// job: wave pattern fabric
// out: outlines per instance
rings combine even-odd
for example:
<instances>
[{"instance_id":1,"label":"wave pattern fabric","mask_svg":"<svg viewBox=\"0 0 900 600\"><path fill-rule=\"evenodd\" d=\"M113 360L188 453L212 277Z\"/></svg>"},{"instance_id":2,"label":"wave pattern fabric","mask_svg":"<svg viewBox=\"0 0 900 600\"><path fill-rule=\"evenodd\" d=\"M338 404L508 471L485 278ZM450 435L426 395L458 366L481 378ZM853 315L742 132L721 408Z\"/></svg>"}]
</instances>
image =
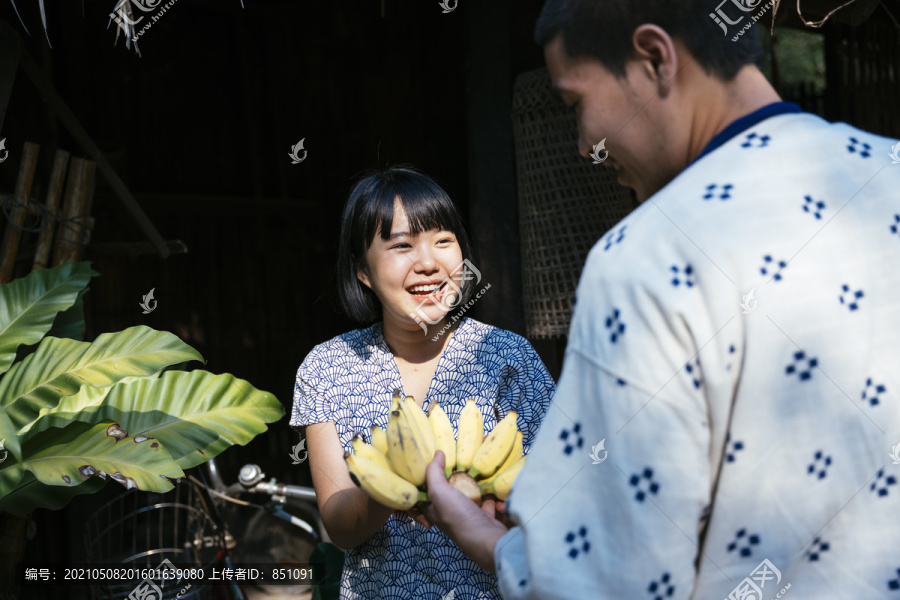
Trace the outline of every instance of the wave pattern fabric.
<instances>
[{"instance_id":1,"label":"wave pattern fabric","mask_svg":"<svg viewBox=\"0 0 900 600\"><path fill-rule=\"evenodd\" d=\"M425 399L426 405L436 399L447 414L455 430L460 412L469 398L475 398L488 432L496 425L495 407L501 418L511 410L516 410L526 452L530 447L556 386L531 344L519 335L465 317L447 344ZM427 529L401 511L395 511L382 528L367 542L346 552L340 595L344 599L499 599L496 577L482 570L437 528ZM385 429L393 389L404 390L396 362L384 339L380 324L347 333L315 347L297 371L291 427L333 420L344 450L349 452L354 433L367 432L374 423Z\"/></svg>"}]
</instances>

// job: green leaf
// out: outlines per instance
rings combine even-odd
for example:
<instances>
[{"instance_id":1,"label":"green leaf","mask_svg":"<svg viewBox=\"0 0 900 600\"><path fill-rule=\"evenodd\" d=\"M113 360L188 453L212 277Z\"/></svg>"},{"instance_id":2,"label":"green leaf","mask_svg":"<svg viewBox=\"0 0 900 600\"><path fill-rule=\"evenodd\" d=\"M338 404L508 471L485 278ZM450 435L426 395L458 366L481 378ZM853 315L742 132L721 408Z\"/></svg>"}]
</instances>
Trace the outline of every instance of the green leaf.
<instances>
[{"instance_id":1,"label":"green leaf","mask_svg":"<svg viewBox=\"0 0 900 600\"><path fill-rule=\"evenodd\" d=\"M14 442L17 449L19 445L16 433L16 428L5 412L0 409L0 441L6 451L9 447L7 440ZM5 461L5 458L0 458L0 460ZM0 456L2 456L2 452L0 452ZM4 463L0 462L0 466Z\"/></svg>"},{"instance_id":2,"label":"green leaf","mask_svg":"<svg viewBox=\"0 0 900 600\"><path fill-rule=\"evenodd\" d=\"M59 442L44 445L43 449L25 458L18 466L32 472L38 481L46 485L72 487L79 485L94 476L103 477L107 475L130 489L135 488L145 491L164 492L174 488L169 479L184 477L183 471L157 439L139 435L130 435L117 424L109 422L101 422L86 430L67 437L65 429L59 435Z\"/></svg>"},{"instance_id":3,"label":"green leaf","mask_svg":"<svg viewBox=\"0 0 900 600\"><path fill-rule=\"evenodd\" d=\"M84 340L86 327L84 313L84 294L90 288L85 288L78 296L73 305L68 309L58 314L55 319L47 335L59 338L67 338L77 340Z\"/></svg>"},{"instance_id":4,"label":"green leaf","mask_svg":"<svg viewBox=\"0 0 900 600\"><path fill-rule=\"evenodd\" d=\"M47 486L39 482L32 473L16 466L11 469L0 471L0 490L12 489L9 493L0 497L0 510L19 515L27 513L37 508L46 508L54 510L64 507L74 496L94 493L102 488L106 482L98 477L93 477L80 485L72 487ZM9 481L16 481L10 485Z\"/></svg>"},{"instance_id":5,"label":"green leaf","mask_svg":"<svg viewBox=\"0 0 900 600\"><path fill-rule=\"evenodd\" d=\"M60 508L76 495L93 492L102 487L103 479L95 478L102 484L98 487L93 478L82 484L71 487L47 486L36 479L33 473L22 467L18 460L8 460L0 464L0 509L19 514L27 512L37 507ZM77 436L89 430L92 424L76 422L69 424L64 430L54 428L37 435L28 442L22 444L22 454L28 456L55 443L74 440Z\"/></svg>"},{"instance_id":6,"label":"green leaf","mask_svg":"<svg viewBox=\"0 0 900 600\"><path fill-rule=\"evenodd\" d=\"M72 307L57 314L52 326L46 336L84 341L86 327L84 317L84 304L83 300L85 293L91 288L85 288L79 295ZM16 352L14 363L22 360L36 350L38 344L20 345Z\"/></svg>"},{"instance_id":7,"label":"green leaf","mask_svg":"<svg viewBox=\"0 0 900 600\"><path fill-rule=\"evenodd\" d=\"M248 382L227 374L218 375L198 370L190 372L168 371L158 378L134 378L106 388L83 387L75 394L62 398L56 406L43 408L33 426L23 428L20 437L25 440L52 427L63 427L72 421L92 422L115 421L132 435L142 435L158 439L182 469L191 468L215 456L233 444L243 445L267 429L267 424L279 420L285 414L281 403L270 393L258 390Z\"/></svg>"},{"instance_id":8,"label":"green leaf","mask_svg":"<svg viewBox=\"0 0 900 600\"><path fill-rule=\"evenodd\" d=\"M18 430L27 429L42 409L57 406L61 398L75 393L84 385L101 387L113 385L126 377L156 375L167 366L191 360L202 360L202 355L171 333L158 331L139 325L117 333L102 334L92 343L48 337L43 340L34 353L12 367L0 382L0 404Z\"/></svg>"},{"instance_id":9,"label":"green leaf","mask_svg":"<svg viewBox=\"0 0 900 600\"><path fill-rule=\"evenodd\" d=\"M13 460L17 461L21 459L21 453L19 441L15 426L4 411L0 409L0 439L3 443L4 451L13 456ZM3 459L5 463L10 458L7 456ZM0 463L0 469L4 466Z\"/></svg>"},{"instance_id":10,"label":"green leaf","mask_svg":"<svg viewBox=\"0 0 900 600\"><path fill-rule=\"evenodd\" d=\"M49 486L42 483L35 478L34 474L22 467L18 460L8 460L0 464L0 509L19 514L27 512L37 507L60 508L76 495L92 492L99 488L94 480L104 481L98 477L90 479L79 485L71 487ZM22 445L22 454L29 456L49 446L63 441L68 442L89 430L93 425L88 423L74 422L69 424L63 429L53 428L36 435L30 440Z\"/></svg>"},{"instance_id":11,"label":"green leaf","mask_svg":"<svg viewBox=\"0 0 900 600\"><path fill-rule=\"evenodd\" d=\"M64 264L53 268L34 271L27 276L0 286L0 375L13 363L18 346L35 344L49 331L57 314L73 306L80 291L85 288L91 277L97 275L86 262Z\"/></svg>"}]
</instances>

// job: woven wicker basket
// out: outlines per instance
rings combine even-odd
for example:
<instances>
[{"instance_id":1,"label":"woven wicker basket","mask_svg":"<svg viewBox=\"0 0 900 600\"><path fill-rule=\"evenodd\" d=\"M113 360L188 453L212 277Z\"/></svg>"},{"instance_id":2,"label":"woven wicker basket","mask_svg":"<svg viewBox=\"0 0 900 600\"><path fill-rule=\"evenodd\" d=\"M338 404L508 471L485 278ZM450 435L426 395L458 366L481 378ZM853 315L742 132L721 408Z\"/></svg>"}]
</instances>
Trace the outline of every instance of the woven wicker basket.
<instances>
[{"instance_id":1,"label":"woven wicker basket","mask_svg":"<svg viewBox=\"0 0 900 600\"><path fill-rule=\"evenodd\" d=\"M615 172L578 155L575 117L553 90L547 70L543 68L521 74L515 81L512 112L518 186L523 273L524 307L528 337L547 338L566 335L571 318L575 289L588 253L593 244L636 206L633 193L616 182Z\"/></svg>"}]
</instances>

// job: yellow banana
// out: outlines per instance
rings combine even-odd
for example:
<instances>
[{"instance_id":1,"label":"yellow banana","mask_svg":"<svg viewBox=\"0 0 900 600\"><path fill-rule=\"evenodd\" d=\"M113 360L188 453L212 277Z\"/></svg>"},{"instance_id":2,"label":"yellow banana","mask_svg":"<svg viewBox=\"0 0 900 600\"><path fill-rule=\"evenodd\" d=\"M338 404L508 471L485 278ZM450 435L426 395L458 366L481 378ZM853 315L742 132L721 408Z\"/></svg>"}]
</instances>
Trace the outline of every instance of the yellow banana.
<instances>
[{"instance_id":1,"label":"yellow banana","mask_svg":"<svg viewBox=\"0 0 900 600\"><path fill-rule=\"evenodd\" d=\"M506 470L515 465L518 461L524 457L523 440L523 434L521 431L517 431L516 438L513 448L505 461L496 471L492 476L482 479L477 482L480 484L489 484Z\"/></svg>"},{"instance_id":2,"label":"yellow banana","mask_svg":"<svg viewBox=\"0 0 900 600\"><path fill-rule=\"evenodd\" d=\"M414 506L420 497L415 485L397 475L381 464L357 454L347 454L345 458L351 478L356 485L364 490L369 496L382 505L399 510L408 510Z\"/></svg>"},{"instance_id":3,"label":"yellow banana","mask_svg":"<svg viewBox=\"0 0 900 600\"><path fill-rule=\"evenodd\" d=\"M370 435L371 445L382 454L386 456L388 451L386 432L377 425L373 425L370 430Z\"/></svg>"},{"instance_id":4,"label":"yellow banana","mask_svg":"<svg viewBox=\"0 0 900 600\"><path fill-rule=\"evenodd\" d=\"M351 444L356 455L372 460L381 464L387 468L392 469L391 465L387 459L386 455L377 450L374 446L365 443L361 437L355 436L351 443Z\"/></svg>"},{"instance_id":5,"label":"yellow banana","mask_svg":"<svg viewBox=\"0 0 900 600\"><path fill-rule=\"evenodd\" d=\"M419 432L415 419L409 412L401 408L400 413L400 428L405 440L409 440L409 444L405 443L404 454L413 478L409 480L419 487L424 483L426 478L425 471L429 462L433 459L434 451L433 434L431 441L431 455L428 454L428 443ZM432 433L429 427L428 434Z\"/></svg>"},{"instance_id":6,"label":"yellow banana","mask_svg":"<svg viewBox=\"0 0 900 600\"><path fill-rule=\"evenodd\" d=\"M474 399L469 399L460 414L457 425L457 442L456 451L457 455L456 466L457 471L467 471L471 468L473 460L483 441L483 417Z\"/></svg>"},{"instance_id":7,"label":"yellow banana","mask_svg":"<svg viewBox=\"0 0 900 600\"><path fill-rule=\"evenodd\" d=\"M434 456L436 443L434 434L431 428L427 417L421 407L420 408L412 396L406 396L402 405L402 409L418 444L422 451L427 463L432 461Z\"/></svg>"},{"instance_id":8,"label":"yellow banana","mask_svg":"<svg viewBox=\"0 0 900 600\"><path fill-rule=\"evenodd\" d=\"M489 480L483 481L478 483L480 491L483 495L492 494L501 500L506 500L516 478L524 466L527 457L523 456L512 466Z\"/></svg>"},{"instance_id":9,"label":"yellow banana","mask_svg":"<svg viewBox=\"0 0 900 600\"><path fill-rule=\"evenodd\" d=\"M402 399L401 392L396 388L393 393L390 411L392 412L396 410L399 410Z\"/></svg>"},{"instance_id":10,"label":"yellow banana","mask_svg":"<svg viewBox=\"0 0 900 600\"><path fill-rule=\"evenodd\" d=\"M423 452L417 444L406 418L401 411L392 411L389 417L387 434L388 444L388 457L395 472L416 486L422 485L425 480L425 469L427 465Z\"/></svg>"},{"instance_id":11,"label":"yellow banana","mask_svg":"<svg viewBox=\"0 0 900 600\"><path fill-rule=\"evenodd\" d=\"M510 411L493 429L484 440L478 451L473 458L472 465L468 472L472 477L489 476L496 472L509 455L515 442L517 430L517 411Z\"/></svg>"},{"instance_id":12,"label":"yellow banana","mask_svg":"<svg viewBox=\"0 0 900 600\"><path fill-rule=\"evenodd\" d=\"M522 431L517 431L512 449L504 462L496 470L495 474L499 474L501 472L514 465L518 460L524 456L523 437Z\"/></svg>"},{"instance_id":13,"label":"yellow banana","mask_svg":"<svg viewBox=\"0 0 900 600\"><path fill-rule=\"evenodd\" d=\"M455 436L452 425L448 417L437 401L433 401L430 408L428 418L429 424L435 436L435 445L437 450L441 450L445 456L445 475L449 478L456 464L456 443Z\"/></svg>"}]
</instances>

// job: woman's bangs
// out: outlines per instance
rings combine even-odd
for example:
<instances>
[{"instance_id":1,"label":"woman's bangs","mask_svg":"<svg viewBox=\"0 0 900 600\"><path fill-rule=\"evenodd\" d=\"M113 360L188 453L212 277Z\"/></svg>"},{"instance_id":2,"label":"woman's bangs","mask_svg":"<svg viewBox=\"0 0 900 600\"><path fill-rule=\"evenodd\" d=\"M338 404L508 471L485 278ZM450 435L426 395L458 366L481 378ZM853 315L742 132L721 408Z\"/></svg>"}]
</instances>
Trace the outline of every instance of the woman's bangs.
<instances>
[{"instance_id":1,"label":"woman's bangs","mask_svg":"<svg viewBox=\"0 0 900 600\"><path fill-rule=\"evenodd\" d=\"M393 198L399 198L409 224L409 234L414 235L429 231L442 230L458 232L461 224L453 203L443 190L436 186L423 185L422 182L411 180L395 182ZM389 239L393 216L393 203L390 207L382 206L380 218L382 239Z\"/></svg>"},{"instance_id":2,"label":"woman's bangs","mask_svg":"<svg viewBox=\"0 0 900 600\"><path fill-rule=\"evenodd\" d=\"M447 206L440 199L430 198L426 199L419 197L412 200L405 200L401 195L401 203L406 213L410 228L410 235L416 235L423 232L438 230L457 231L457 221L451 211L447 210Z\"/></svg>"}]
</instances>

